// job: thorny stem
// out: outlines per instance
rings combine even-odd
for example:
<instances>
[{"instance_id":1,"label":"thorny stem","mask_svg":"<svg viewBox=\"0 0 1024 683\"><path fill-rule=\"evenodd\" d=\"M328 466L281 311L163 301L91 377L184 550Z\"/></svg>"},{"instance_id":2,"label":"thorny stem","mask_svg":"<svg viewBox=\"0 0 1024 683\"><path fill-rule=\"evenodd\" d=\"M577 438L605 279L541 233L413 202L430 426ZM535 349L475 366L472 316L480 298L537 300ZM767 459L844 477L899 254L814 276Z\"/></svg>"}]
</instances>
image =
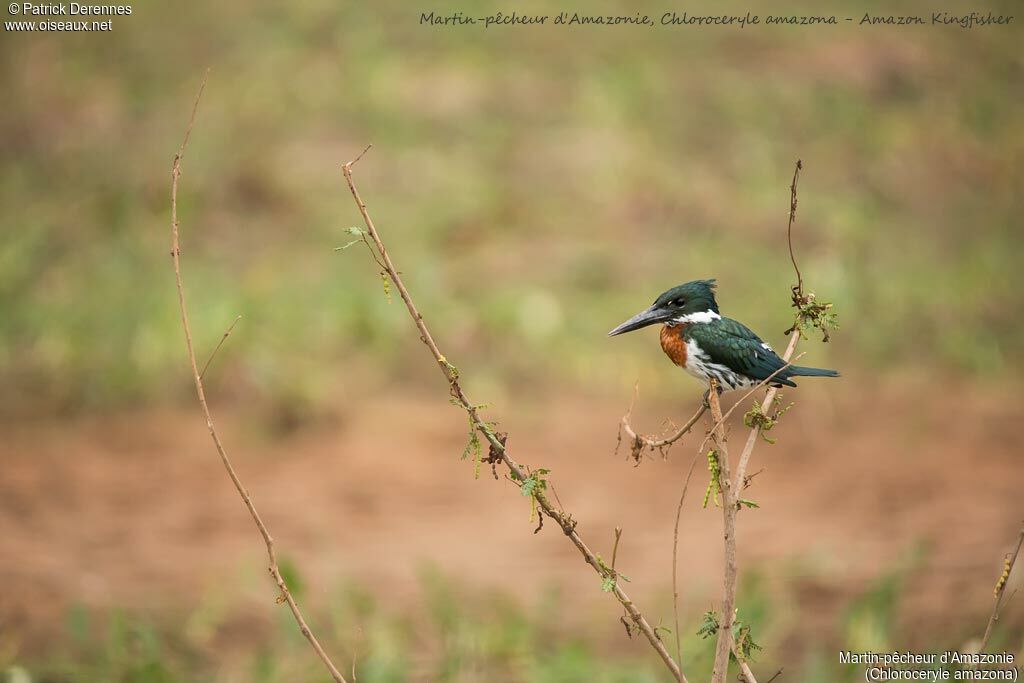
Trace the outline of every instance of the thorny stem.
<instances>
[{"instance_id":1,"label":"thorny stem","mask_svg":"<svg viewBox=\"0 0 1024 683\"><path fill-rule=\"evenodd\" d=\"M361 157L342 165L342 171L354 200L380 256L386 271L399 293L421 337L449 384L449 390L456 403L465 410L474 426L485 438L517 481L525 481L528 475L525 469L508 454L504 446L480 417L475 404L468 399L452 366L437 345L422 316L416 307L378 232L356 187L352 175L352 167ZM677 681L688 683L679 666L671 657L657 633L619 584L615 582L612 592L628 614L636 626L644 635ZM567 514L553 505L540 489L533 493L541 512L558 524L589 565L603 578L608 570L602 567L602 563L584 542L576 530L576 522Z\"/></svg>"},{"instance_id":2,"label":"thorny stem","mask_svg":"<svg viewBox=\"0 0 1024 683\"><path fill-rule=\"evenodd\" d=\"M206 398L201 374L199 370L193 345L186 305L183 282L180 265L179 224L177 213L177 197L178 181L181 174L181 162L191 133L199 103L206 85L209 72L207 70L197 95L181 146L173 161L171 190L172 242L171 254L175 275L181 319L190 365L198 399L214 444L226 471L249 512L265 543L269 562L268 570L280 591L279 600L287 603L301 631L325 666L336 683L347 683L345 678L334 665L307 624L279 569L274 548L274 541L234 468L217 433Z\"/></svg>"}]
</instances>

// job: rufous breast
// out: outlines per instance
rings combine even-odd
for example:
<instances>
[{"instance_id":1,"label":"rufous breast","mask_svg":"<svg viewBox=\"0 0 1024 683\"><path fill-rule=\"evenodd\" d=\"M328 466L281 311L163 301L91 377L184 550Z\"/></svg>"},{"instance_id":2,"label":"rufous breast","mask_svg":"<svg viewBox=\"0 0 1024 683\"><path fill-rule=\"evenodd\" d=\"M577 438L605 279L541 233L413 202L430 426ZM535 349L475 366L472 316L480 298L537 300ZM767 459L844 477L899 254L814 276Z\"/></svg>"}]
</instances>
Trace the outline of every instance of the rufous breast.
<instances>
[{"instance_id":1,"label":"rufous breast","mask_svg":"<svg viewBox=\"0 0 1024 683\"><path fill-rule=\"evenodd\" d=\"M675 325L664 325L661 330L660 337L661 346L666 355L678 366L685 367L687 359L687 343L682 334L686 326L681 324Z\"/></svg>"}]
</instances>

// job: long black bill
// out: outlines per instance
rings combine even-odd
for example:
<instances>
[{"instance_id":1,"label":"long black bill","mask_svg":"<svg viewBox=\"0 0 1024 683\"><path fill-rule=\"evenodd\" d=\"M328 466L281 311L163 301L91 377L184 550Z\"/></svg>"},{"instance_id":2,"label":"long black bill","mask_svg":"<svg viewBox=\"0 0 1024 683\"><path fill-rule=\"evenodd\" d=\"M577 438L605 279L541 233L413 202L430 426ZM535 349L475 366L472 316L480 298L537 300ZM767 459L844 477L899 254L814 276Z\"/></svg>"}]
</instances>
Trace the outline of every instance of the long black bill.
<instances>
[{"instance_id":1,"label":"long black bill","mask_svg":"<svg viewBox=\"0 0 1024 683\"><path fill-rule=\"evenodd\" d=\"M654 324L667 321L672 317L672 312L663 308L653 305L647 309L627 320L609 332L607 336L614 336L636 330Z\"/></svg>"}]
</instances>

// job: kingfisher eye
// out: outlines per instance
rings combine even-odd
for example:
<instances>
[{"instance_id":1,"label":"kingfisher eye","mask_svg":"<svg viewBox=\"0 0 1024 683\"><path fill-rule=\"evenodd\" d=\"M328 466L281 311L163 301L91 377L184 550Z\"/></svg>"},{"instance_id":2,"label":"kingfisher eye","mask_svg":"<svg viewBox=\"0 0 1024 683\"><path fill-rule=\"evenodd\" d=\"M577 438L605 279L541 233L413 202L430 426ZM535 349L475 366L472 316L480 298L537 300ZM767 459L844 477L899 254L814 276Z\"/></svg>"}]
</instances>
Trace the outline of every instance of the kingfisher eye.
<instances>
[{"instance_id":1,"label":"kingfisher eye","mask_svg":"<svg viewBox=\"0 0 1024 683\"><path fill-rule=\"evenodd\" d=\"M671 302L673 306L678 307L683 307L685 303L684 299L682 298L677 298Z\"/></svg>"}]
</instances>

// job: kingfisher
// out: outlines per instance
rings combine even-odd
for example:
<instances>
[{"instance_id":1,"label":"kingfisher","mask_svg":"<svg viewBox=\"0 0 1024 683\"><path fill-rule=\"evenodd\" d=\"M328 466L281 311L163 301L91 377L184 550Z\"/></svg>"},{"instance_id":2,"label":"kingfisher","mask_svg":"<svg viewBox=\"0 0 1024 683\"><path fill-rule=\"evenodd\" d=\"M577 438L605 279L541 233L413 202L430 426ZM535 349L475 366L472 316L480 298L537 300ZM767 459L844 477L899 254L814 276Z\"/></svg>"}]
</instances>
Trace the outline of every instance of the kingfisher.
<instances>
[{"instance_id":1,"label":"kingfisher","mask_svg":"<svg viewBox=\"0 0 1024 683\"><path fill-rule=\"evenodd\" d=\"M614 336L659 323L663 324L660 335L662 349L672 362L709 387L711 378L716 379L719 392L751 387L769 378L772 386L797 386L792 378L798 376L838 377L836 370L789 365L765 342L746 326L735 320L721 316L715 296L715 279L685 282L662 293L650 307L624 322L609 332L607 336Z\"/></svg>"}]
</instances>

